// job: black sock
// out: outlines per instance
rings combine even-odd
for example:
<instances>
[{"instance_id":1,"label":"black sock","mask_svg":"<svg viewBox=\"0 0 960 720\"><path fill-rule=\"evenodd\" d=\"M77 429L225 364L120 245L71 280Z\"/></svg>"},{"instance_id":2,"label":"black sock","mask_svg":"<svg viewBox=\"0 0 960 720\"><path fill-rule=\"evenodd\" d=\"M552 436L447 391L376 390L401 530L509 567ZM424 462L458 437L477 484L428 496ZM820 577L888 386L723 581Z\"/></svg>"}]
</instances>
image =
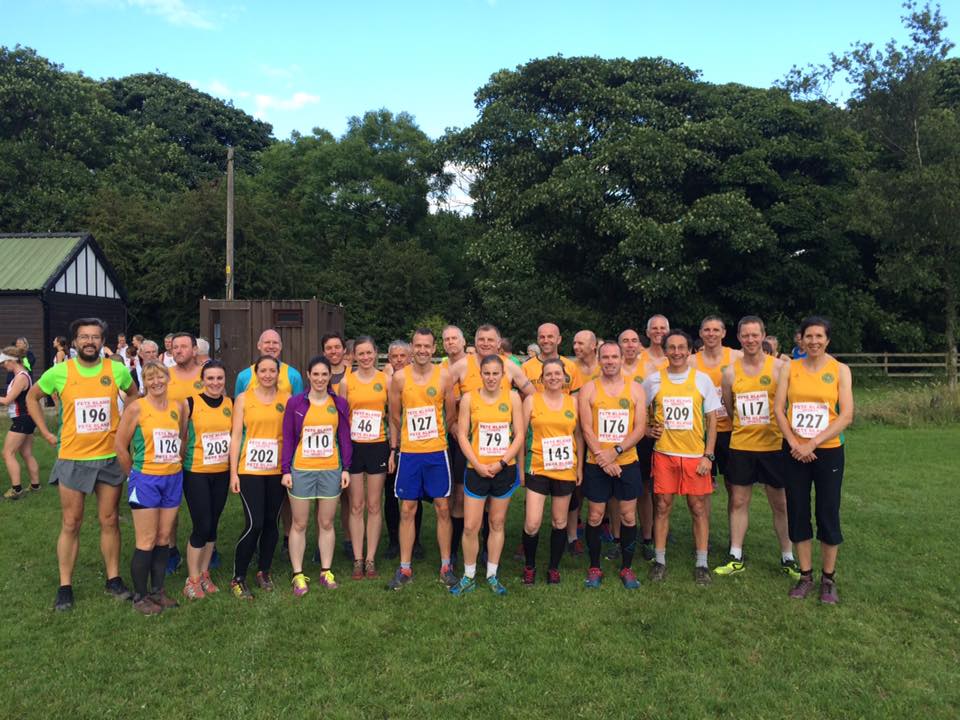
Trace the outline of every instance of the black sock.
<instances>
[{"instance_id":1,"label":"black sock","mask_svg":"<svg viewBox=\"0 0 960 720\"><path fill-rule=\"evenodd\" d=\"M522 542L525 558L525 564L527 567L534 568L536 564L536 556L539 538L539 533L531 534L527 534L525 530L522 534Z\"/></svg>"},{"instance_id":2,"label":"black sock","mask_svg":"<svg viewBox=\"0 0 960 720\"><path fill-rule=\"evenodd\" d=\"M168 560L171 552L169 546L155 546L152 552L151 573L151 584L153 593L158 593L162 591L165 577Z\"/></svg>"},{"instance_id":3,"label":"black sock","mask_svg":"<svg viewBox=\"0 0 960 720\"><path fill-rule=\"evenodd\" d=\"M22 484L17 484L11 486L14 491L14 492L18 493L22 492L23 488L22 489Z\"/></svg>"},{"instance_id":4,"label":"black sock","mask_svg":"<svg viewBox=\"0 0 960 720\"><path fill-rule=\"evenodd\" d=\"M464 525L464 517L451 517L452 527L451 550L452 555L455 555L459 557Z\"/></svg>"},{"instance_id":5,"label":"black sock","mask_svg":"<svg viewBox=\"0 0 960 720\"><path fill-rule=\"evenodd\" d=\"M808 579L812 578L813 573L812 569L804 570L801 569L800 573L803 578Z\"/></svg>"},{"instance_id":6,"label":"black sock","mask_svg":"<svg viewBox=\"0 0 960 720\"><path fill-rule=\"evenodd\" d=\"M822 572L822 578L827 580L831 580L831 582L834 578L835 571L829 573L824 570Z\"/></svg>"},{"instance_id":7,"label":"black sock","mask_svg":"<svg viewBox=\"0 0 960 720\"><path fill-rule=\"evenodd\" d=\"M566 537L566 529L552 528L550 538L550 556L549 569L557 570L567 542Z\"/></svg>"},{"instance_id":8,"label":"black sock","mask_svg":"<svg viewBox=\"0 0 960 720\"><path fill-rule=\"evenodd\" d=\"M600 563L601 543L601 530L600 526L593 526L588 523L585 533L589 553L590 563L590 567L599 567Z\"/></svg>"},{"instance_id":9,"label":"black sock","mask_svg":"<svg viewBox=\"0 0 960 720\"><path fill-rule=\"evenodd\" d=\"M650 545L654 542L652 537L646 538L648 537L644 537L642 540L642 544L645 545Z\"/></svg>"},{"instance_id":10,"label":"black sock","mask_svg":"<svg viewBox=\"0 0 960 720\"><path fill-rule=\"evenodd\" d=\"M621 568L627 568L631 567L636 547L637 527L621 525L621 538L620 542L621 552Z\"/></svg>"},{"instance_id":11,"label":"black sock","mask_svg":"<svg viewBox=\"0 0 960 720\"><path fill-rule=\"evenodd\" d=\"M32 489L36 489L40 488L40 484L38 483L31 483L30 486Z\"/></svg>"},{"instance_id":12,"label":"black sock","mask_svg":"<svg viewBox=\"0 0 960 720\"><path fill-rule=\"evenodd\" d=\"M152 551L147 551L139 549L135 549L131 561L131 572L133 585L138 599L144 596L148 593L148 579L150 574L152 559Z\"/></svg>"}]
</instances>

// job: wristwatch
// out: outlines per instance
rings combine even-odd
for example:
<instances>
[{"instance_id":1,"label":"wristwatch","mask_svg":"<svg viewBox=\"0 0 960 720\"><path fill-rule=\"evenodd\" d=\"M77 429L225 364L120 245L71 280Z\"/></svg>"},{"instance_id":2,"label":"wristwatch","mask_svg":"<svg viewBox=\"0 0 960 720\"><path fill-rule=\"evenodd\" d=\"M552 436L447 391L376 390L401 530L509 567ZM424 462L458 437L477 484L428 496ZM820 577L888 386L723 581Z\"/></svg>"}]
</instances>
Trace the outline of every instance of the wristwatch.
<instances>
[{"instance_id":1,"label":"wristwatch","mask_svg":"<svg viewBox=\"0 0 960 720\"><path fill-rule=\"evenodd\" d=\"M624 452L622 446L618 444L614 446L614 448L618 455L620 455Z\"/></svg>"},{"instance_id":2,"label":"wristwatch","mask_svg":"<svg viewBox=\"0 0 960 720\"><path fill-rule=\"evenodd\" d=\"M502 460L501 458L498 462L500 466L501 470L507 469L508 465L503 459Z\"/></svg>"},{"instance_id":3,"label":"wristwatch","mask_svg":"<svg viewBox=\"0 0 960 720\"><path fill-rule=\"evenodd\" d=\"M715 461L715 454L711 453L705 453L703 457L704 457L710 461L713 462Z\"/></svg>"}]
</instances>

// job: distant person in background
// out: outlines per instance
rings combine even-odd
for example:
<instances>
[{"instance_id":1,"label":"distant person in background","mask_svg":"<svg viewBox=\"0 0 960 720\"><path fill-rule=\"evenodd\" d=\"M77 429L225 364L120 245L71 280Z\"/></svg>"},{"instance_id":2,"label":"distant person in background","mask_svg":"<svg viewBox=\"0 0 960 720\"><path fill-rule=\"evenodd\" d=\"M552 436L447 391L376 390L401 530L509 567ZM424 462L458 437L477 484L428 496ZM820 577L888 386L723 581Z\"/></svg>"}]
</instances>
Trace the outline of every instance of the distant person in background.
<instances>
[{"instance_id":1,"label":"distant person in background","mask_svg":"<svg viewBox=\"0 0 960 720\"><path fill-rule=\"evenodd\" d=\"M801 332L799 329L795 332L794 339L794 346L791 351L790 358L793 359L801 359L806 357L806 353L803 348L801 337Z\"/></svg>"},{"instance_id":2,"label":"distant person in background","mask_svg":"<svg viewBox=\"0 0 960 720\"><path fill-rule=\"evenodd\" d=\"M139 361L135 368L136 372L132 374L134 383L138 389L141 397L144 393L143 387L142 370L143 366L148 362L159 359L159 346L155 341L149 340L144 340L140 345L138 356Z\"/></svg>"},{"instance_id":3,"label":"distant person in background","mask_svg":"<svg viewBox=\"0 0 960 720\"><path fill-rule=\"evenodd\" d=\"M196 359L201 367L210 361L210 344L208 340L202 337L197 337Z\"/></svg>"},{"instance_id":4,"label":"distant person in background","mask_svg":"<svg viewBox=\"0 0 960 720\"><path fill-rule=\"evenodd\" d=\"M133 337L130 343L135 350L139 351L140 345L144 340L144 336L136 333Z\"/></svg>"},{"instance_id":5,"label":"distant person in background","mask_svg":"<svg viewBox=\"0 0 960 720\"><path fill-rule=\"evenodd\" d=\"M766 335L763 342L769 343L771 350L771 354L775 357L786 362L792 358L785 354L780 352L778 338L774 335Z\"/></svg>"},{"instance_id":6,"label":"distant person in background","mask_svg":"<svg viewBox=\"0 0 960 720\"><path fill-rule=\"evenodd\" d=\"M36 358L34 354L30 349L29 343L26 337L20 337L16 338L15 346L23 352L22 364L26 371L32 375L36 364Z\"/></svg>"},{"instance_id":7,"label":"distant person in background","mask_svg":"<svg viewBox=\"0 0 960 720\"><path fill-rule=\"evenodd\" d=\"M281 355L283 347L281 337L275 329L266 329L261 333L256 346L259 354L272 357L280 362L280 371L277 380L277 390L282 393L293 394L302 393L304 388L302 376L296 369L281 360ZM240 372L236 378L234 397L238 398L248 387L256 387L258 381L252 365Z\"/></svg>"},{"instance_id":8,"label":"distant person in background","mask_svg":"<svg viewBox=\"0 0 960 720\"><path fill-rule=\"evenodd\" d=\"M172 346L174 335L173 333L168 333L163 340L165 349L162 358L162 363L169 368L176 364L175 360L172 353Z\"/></svg>"},{"instance_id":9,"label":"distant person in background","mask_svg":"<svg viewBox=\"0 0 960 720\"><path fill-rule=\"evenodd\" d=\"M761 343L761 347L763 354L777 358L773 345L765 339Z\"/></svg>"},{"instance_id":10,"label":"distant person in background","mask_svg":"<svg viewBox=\"0 0 960 720\"><path fill-rule=\"evenodd\" d=\"M69 344L65 336L58 336L54 338L53 343L54 356L52 360L52 365L54 365L64 361L69 357Z\"/></svg>"},{"instance_id":11,"label":"distant person in background","mask_svg":"<svg viewBox=\"0 0 960 720\"><path fill-rule=\"evenodd\" d=\"M513 352L513 347L510 339L501 337L501 341L500 345L501 353L505 355L509 360L519 366L522 366L522 361Z\"/></svg>"},{"instance_id":12,"label":"distant person in background","mask_svg":"<svg viewBox=\"0 0 960 720\"><path fill-rule=\"evenodd\" d=\"M527 346L526 350L528 358L532 358L535 357L539 358L540 354L540 348L536 343L532 343Z\"/></svg>"},{"instance_id":13,"label":"distant person in background","mask_svg":"<svg viewBox=\"0 0 960 720\"><path fill-rule=\"evenodd\" d=\"M355 363L355 340L349 338L345 343L343 362L348 370L353 370Z\"/></svg>"},{"instance_id":14,"label":"distant person in background","mask_svg":"<svg viewBox=\"0 0 960 720\"><path fill-rule=\"evenodd\" d=\"M321 341L321 347L323 355L331 364L330 388L335 392L345 376L349 371L350 366L345 351L345 342L343 336L339 333L329 333L322 336Z\"/></svg>"},{"instance_id":15,"label":"distant person in background","mask_svg":"<svg viewBox=\"0 0 960 720\"><path fill-rule=\"evenodd\" d=\"M7 500L16 500L25 494L21 482L21 471L19 462L16 456L18 452L23 459L30 477L30 491L40 491L39 466L32 453L35 424L27 412L26 401L27 394L33 382L23 362L22 350L15 346L7 346L0 353L0 361L13 378L7 385L6 394L0 398L0 404L6 405L11 424L3 445L3 456L12 487L2 495Z\"/></svg>"},{"instance_id":16,"label":"distant person in background","mask_svg":"<svg viewBox=\"0 0 960 720\"><path fill-rule=\"evenodd\" d=\"M117 336L117 344L116 348L115 353L121 357L126 357L127 342L125 333L119 333Z\"/></svg>"},{"instance_id":17,"label":"distant person in background","mask_svg":"<svg viewBox=\"0 0 960 720\"><path fill-rule=\"evenodd\" d=\"M470 355L477 355L477 351L476 347L472 345L468 345L465 350L465 354Z\"/></svg>"}]
</instances>

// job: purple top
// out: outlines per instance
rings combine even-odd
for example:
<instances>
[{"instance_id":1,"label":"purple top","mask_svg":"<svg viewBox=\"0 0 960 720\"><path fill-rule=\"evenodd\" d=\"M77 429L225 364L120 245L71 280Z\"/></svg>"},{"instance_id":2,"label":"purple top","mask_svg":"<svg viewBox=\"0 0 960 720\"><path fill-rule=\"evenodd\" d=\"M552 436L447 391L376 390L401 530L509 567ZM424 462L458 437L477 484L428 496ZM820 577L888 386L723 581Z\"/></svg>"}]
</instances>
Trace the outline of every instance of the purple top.
<instances>
[{"instance_id":1,"label":"purple top","mask_svg":"<svg viewBox=\"0 0 960 720\"><path fill-rule=\"evenodd\" d=\"M292 463L300 440L304 419L310 407L309 390L291 396L287 402L283 418L282 473L286 474L291 472ZM341 466L343 470L349 470L352 460L352 442L350 436L349 408L346 400L331 392L329 393L339 414L337 437Z\"/></svg>"}]
</instances>

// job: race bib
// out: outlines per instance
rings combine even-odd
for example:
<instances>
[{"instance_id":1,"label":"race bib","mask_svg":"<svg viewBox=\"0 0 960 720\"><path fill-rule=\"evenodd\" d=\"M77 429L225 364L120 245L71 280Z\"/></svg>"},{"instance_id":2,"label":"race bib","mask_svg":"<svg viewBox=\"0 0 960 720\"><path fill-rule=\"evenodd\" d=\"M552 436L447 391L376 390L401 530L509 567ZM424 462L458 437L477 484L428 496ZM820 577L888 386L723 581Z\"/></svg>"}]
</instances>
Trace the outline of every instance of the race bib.
<instances>
[{"instance_id":1,"label":"race bib","mask_svg":"<svg viewBox=\"0 0 960 720\"><path fill-rule=\"evenodd\" d=\"M382 420L382 411L360 409L356 409L352 411L351 426L351 440L356 441L375 441L379 439Z\"/></svg>"},{"instance_id":2,"label":"race bib","mask_svg":"<svg viewBox=\"0 0 960 720\"><path fill-rule=\"evenodd\" d=\"M203 456L202 461L203 465L211 465L220 464L228 462L231 438L231 434L227 431L222 432L204 433L201 437L202 452Z\"/></svg>"},{"instance_id":3,"label":"race bib","mask_svg":"<svg viewBox=\"0 0 960 720\"><path fill-rule=\"evenodd\" d=\"M555 437L543 438L541 442L544 470L567 470L573 468L575 457L572 436L559 436Z\"/></svg>"},{"instance_id":4,"label":"race bib","mask_svg":"<svg viewBox=\"0 0 960 720\"><path fill-rule=\"evenodd\" d=\"M74 406L76 429L77 434L106 432L110 430L111 408L112 398L106 397L76 399Z\"/></svg>"},{"instance_id":5,"label":"race bib","mask_svg":"<svg viewBox=\"0 0 960 720\"><path fill-rule=\"evenodd\" d=\"M673 431L686 431L693 430L693 415L694 411L693 398L689 397L663 397L664 425L665 429Z\"/></svg>"},{"instance_id":6,"label":"race bib","mask_svg":"<svg viewBox=\"0 0 960 720\"><path fill-rule=\"evenodd\" d=\"M829 406L825 403L798 402L791 405L791 426L795 434L805 438L813 438L825 429L829 423Z\"/></svg>"},{"instance_id":7,"label":"race bib","mask_svg":"<svg viewBox=\"0 0 960 720\"><path fill-rule=\"evenodd\" d=\"M277 470L279 466L279 442L275 439L249 438L246 444L245 465L248 470Z\"/></svg>"},{"instance_id":8,"label":"race bib","mask_svg":"<svg viewBox=\"0 0 960 720\"><path fill-rule=\"evenodd\" d=\"M165 429L153 429L153 442L154 452L153 461L156 463L172 463L180 461L180 437L177 430Z\"/></svg>"},{"instance_id":9,"label":"race bib","mask_svg":"<svg viewBox=\"0 0 960 720\"><path fill-rule=\"evenodd\" d=\"M326 458L331 457L334 453L334 429L332 425L322 425L318 426L303 426L301 445L301 453L303 458Z\"/></svg>"},{"instance_id":10,"label":"race bib","mask_svg":"<svg viewBox=\"0 0 960 720\"><path fill-rule=\"evenodd\" d=\"M735 402L740 425L747 426L766 425L770 423L770 410L768 393L764 391L737 393Z\"/></svg>"},{"instance_id":11,"label":"race bib","mask_svg":"<svg viewBox=\"0 0 960 720\"><path fill-rule=\"evenodd\" d=\"M725 406L723 403L722 388L718 386L715 386L715 390L719 401L719 406L716 412L716 418L722 418L729 417Z\"/></svg>"},{"instance_id":12,"label":"race bib","mask_svg":"<svg viewBox=\"0 0 960 720\"><path fill-rule=\"evenodd\" d=\"M434 406L408 408L406 411L406 418L409 440L414 441L430 440L438 438L437 414Z\"/></svg>"},{"instance_id":13,"label":"race bib","mask_svg":"<svg viewBox=\"0 0 960 720\"><path fill-rule=\"evenodd\" d=\"M478 422L479 438L479 455L487 457L494 456L501 456L505 454L510 444L510 424L505 422L495 423Z\"/></svg>"},{"instance_id":14,"label":"race bib","mask_svg":"<svg viewBox=\"0 0 960 720\"><path fill-rule=\"evenodd\" d=\"M629 419L629 409L598 409L598 440L602 443L611 443L616 444L622 442L627 434Z\"/></svg>"}]
</instances>

